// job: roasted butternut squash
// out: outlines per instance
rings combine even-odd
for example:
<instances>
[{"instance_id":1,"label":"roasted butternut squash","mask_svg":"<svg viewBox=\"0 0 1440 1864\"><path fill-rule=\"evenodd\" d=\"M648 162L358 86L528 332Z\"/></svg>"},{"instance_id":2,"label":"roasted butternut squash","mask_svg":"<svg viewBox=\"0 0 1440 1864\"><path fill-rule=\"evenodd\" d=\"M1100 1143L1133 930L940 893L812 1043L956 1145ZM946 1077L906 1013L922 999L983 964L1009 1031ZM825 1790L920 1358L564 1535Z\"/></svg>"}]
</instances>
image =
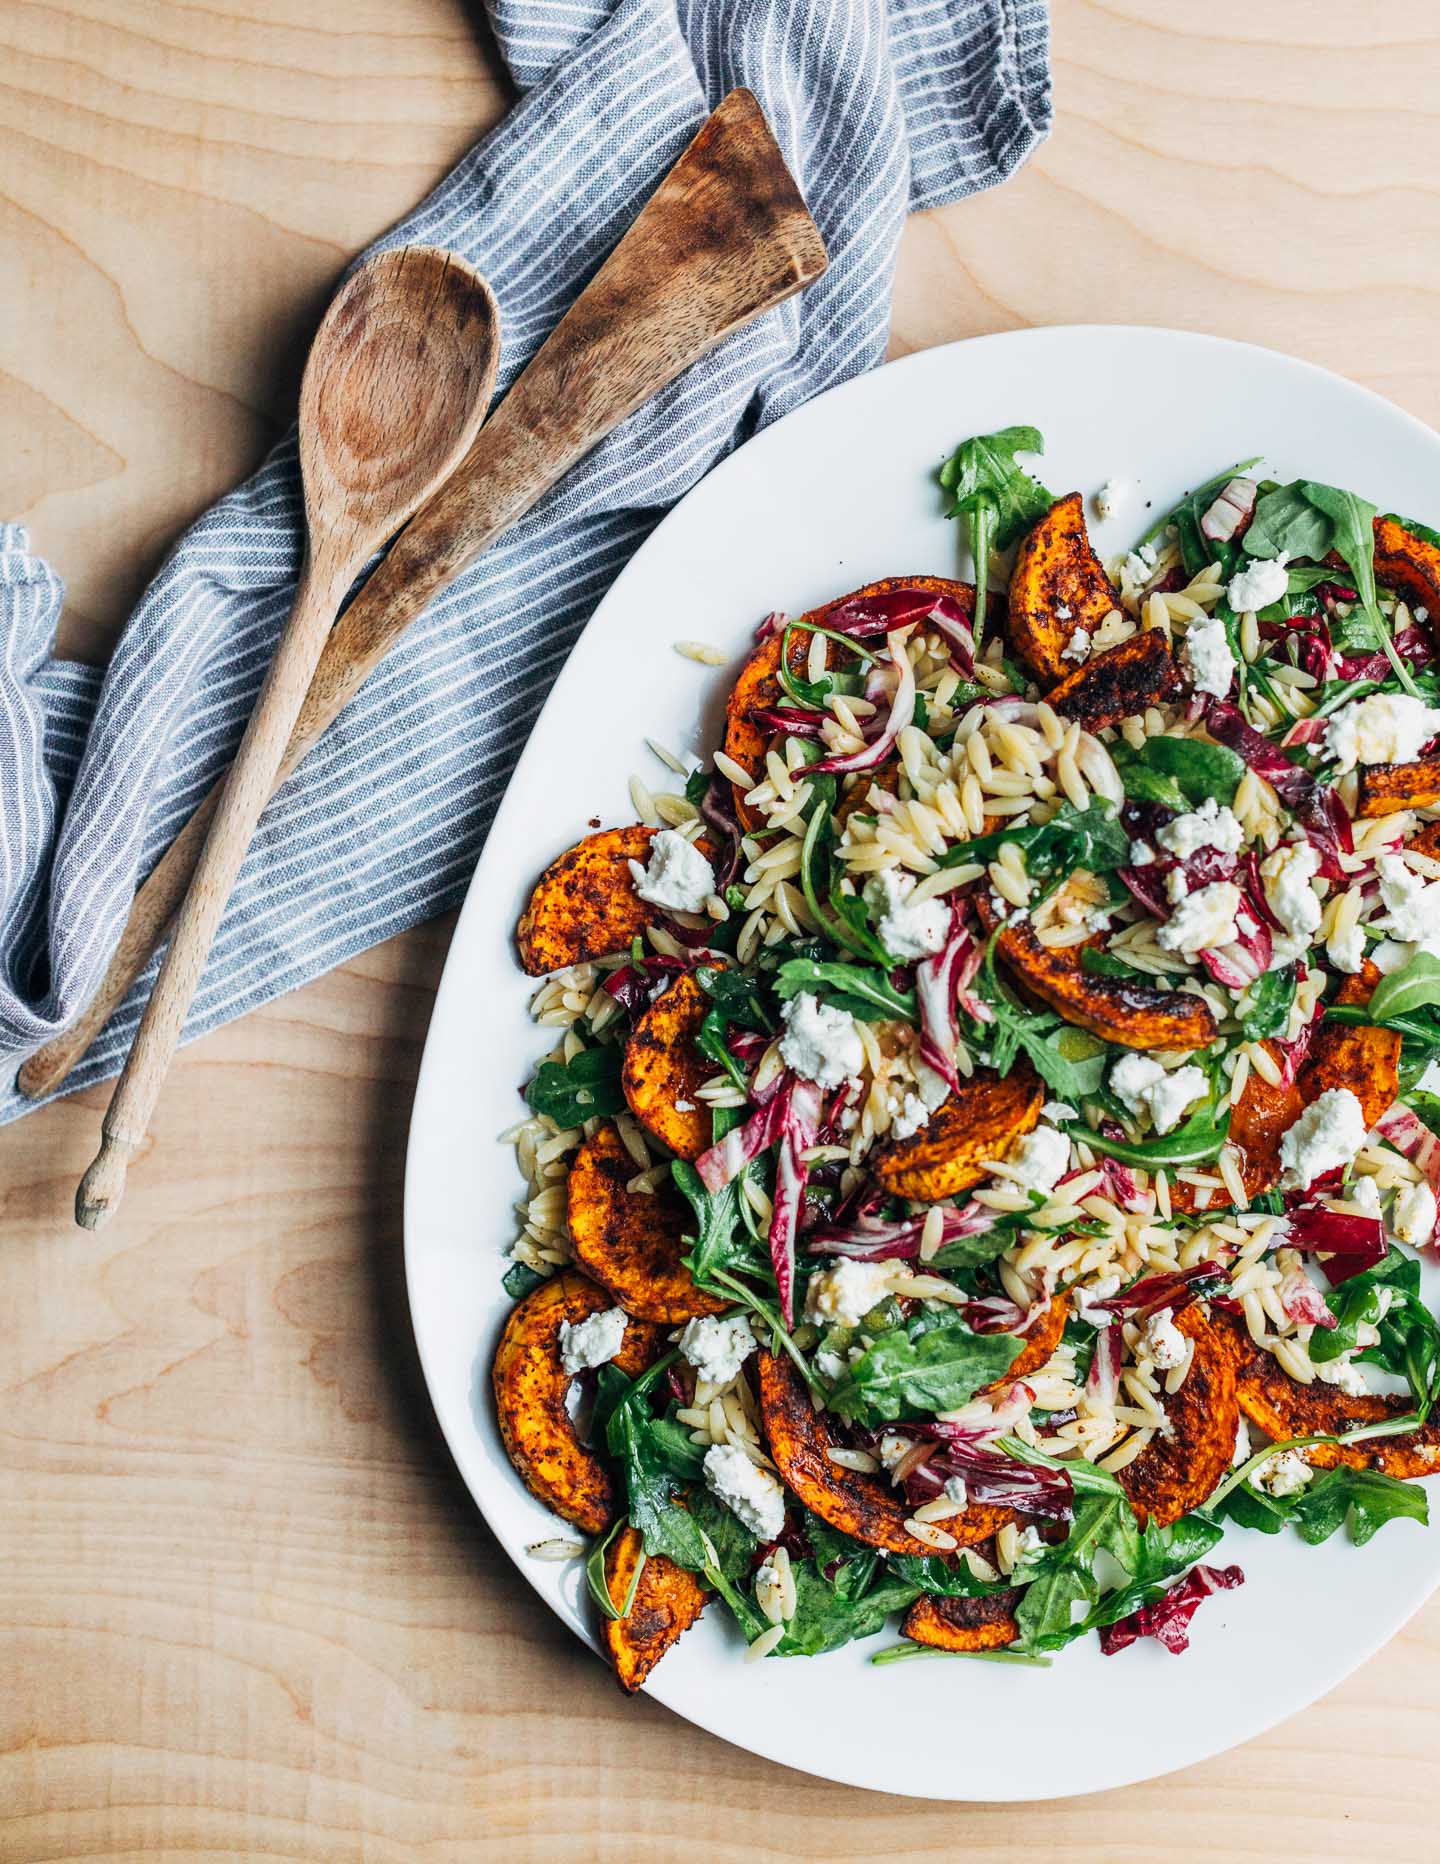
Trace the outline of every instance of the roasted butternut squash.
<instances>
[{"instance_id":1,"label":"roasted butternut squash","mask_svg":"<svg viewBox=\"0 0 1440 1864\"><path fill-rule=\"evenodd\" d=\"M906 1139L892 1142L876 1152L871 1167L874 1177L895 1195L921 1202L936 1202L976 1183L986 1175L983 1160L1000 1158L1037 1124L1045 1093L1037 1075L1026 1063L1018 1061L1004 1078L986 1068L965 1079L931 1115L928 1123Z\"/></svg>"},{"instance_id":2,"label":"roasted butternut squash","mask_svg":"<svg viewBox=\"0 0 1440 1864\"><path fill-rule=\"evenodd\" d=\"M720 1313L729 1304L701 1290L681 1262L687 1230L694 1231L690 1208L668 1184L652 1194L626 1189L638 1169L612 1123L606 1122L578 1149L567 1180L568 1221L575 1260L633 1316L672 1326L694 1316Z\"/></svg>"},{"instance_id":3,"label":"roasted butternut squash","mask_svg":"<svg viewBox=\"0 0 1440 1864\"><path fill-rule=\"evenodd\" d=\"M643 825L604 831L591 835L553 861L538 881L516 929L517 946L524 971L536 976L621 951L657 917L656 910L638 897L628 863L633 859L645 864L654 830Z\"/></svg>"},{"instance_id":4,"label":"roasted butternut squash","mask_svg":"<svg viewBox=\"0 0 1440 1864\"><path fill-rule=\"evenodd\" d=\"M697 1099L697 1090L710 1073L694 1045L709 1007L709 999L691 974L682 974L638 1016L626 1047L622 1070L622 1088L631 1111L644 1130L683 1159L694 1160L710 1144L711 1124L708 1108Z\"/></svg>"},{"instance_id":5,"label":"roasted butternut squash","mask_svg":"<svg viewBox=\"0 0 1440 1864\"><path fill-rule=\"evenodd\" d=\"M1063 682L1072 669L1063 654L1078 627L1093 633L1119 600L1090 544L1086 528L1081 493L1074 492L1056 501L1021 543L1009 589L1008 628L1010 642L1045 689Z\"/></svg>"},{"instance_id":6,"label":"roasted butternut squash","mask_svg":"<svg viewBox=\"0 0 1440 1864\"><path fill-rule=\"evenodd\" d=\"M657 1663L701 1615L709 1596L696 1576L661 1554L646 1556L629 1612L620 1619L604 1618L601 1632L618 1683L627 1694L640 1690ZM628 1524L608 1547L605 1558L605 1582L615 1608L622 1608L643 1553L642 1536Z\"/></svg>"},{"instance_id":7,"label":"roasted butternut squash","mask_svg":"<svg viewBox=\"0 0 1440 1864\"><path fill-rule=\"evenodd\" d=\"M1050 707L1063 717L1079 721L1088 731L1098 732L1169 698L1179 685L1178 673L1167 639L1159 629L1137 633L1096 655L1067 675L1046 696Z\"/></svg>"},{"instance_id":8,"label":"roasted butternut squash","mask_svg":"<svg viewBox=\"0 0 1440 1864\"><path fill-rule=\"evenodd\" d=\"M1194 1342L1190 1368L1180 1390L1162 1400L1171 1432L1157 1432L1140 1452L1117 1476L1141 1522L1167 1526L1204 1502L1229 1469L1238 1429L1235 1364L1224 1338L1196 1306L1183 1309L1174 1322L1180 1332Z\"/></svg>"},{"instance_id":9,"label":"roasted butternut squash","mask_svg":"<svg viewBox=\"0 0 1440 1864\"><path fill-rule=\"evenodd\" d=\"M908 1609L902 1624L902 1634L916 1643L944 1650L967 1652L1002 1648L1015 1642L1020 1632L1013 1613L1018 1593L1011 1590L973 1598L921 1594Z\"/></svg>"}]
</instances>

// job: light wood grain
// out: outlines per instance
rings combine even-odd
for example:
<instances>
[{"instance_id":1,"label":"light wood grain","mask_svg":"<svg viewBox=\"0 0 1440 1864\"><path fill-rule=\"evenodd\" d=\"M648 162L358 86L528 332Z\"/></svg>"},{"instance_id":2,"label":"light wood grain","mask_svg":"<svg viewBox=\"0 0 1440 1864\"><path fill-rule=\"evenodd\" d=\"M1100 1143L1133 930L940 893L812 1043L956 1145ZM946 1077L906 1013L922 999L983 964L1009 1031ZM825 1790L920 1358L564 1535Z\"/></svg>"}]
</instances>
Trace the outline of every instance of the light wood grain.
<instances>
[{"instance_id":1,"label":"light wood grain","mask_svg":"<svg viewBox=\"0 0 1440 1864\"><path fill-rule=\"evenodd\" d=\"M714 1858L1106 1859L1180 1853L1235 1860L1435 1857L1430 1781L1440 1721L1440 1604L1323 1703L1236 1754L1144 1788L1024 1811L905 1803L823 1786L733 1751L643 1701L625 1704L493 1549L439 1447L409 1343L400 1266L400 1188L408 1104L448 926L414 932L184 1053L124 1216L98 1240L68 1230L67 1200L105 1094L52 1108L0 1135L0 1307L5 1369L0 1445L0 1859L364 1860L667 1860L690 1848ZM255 460L294 394L304 342L347 254L397 216L503 107L472 20L454 0L79 0L65 7L0 0L0 236L11 261L0 324L0 510L25 519L73 589L67 643L97 655L177 525ZM1057 134L1012 185L911 224L901 257L895 348L1032 322L1127 318L1247 336L1330 364L1440 421L1437 327L1440 25L1426 0L1322 8L1292 0L1056 2Z\"/></svg>"}]
</instances>

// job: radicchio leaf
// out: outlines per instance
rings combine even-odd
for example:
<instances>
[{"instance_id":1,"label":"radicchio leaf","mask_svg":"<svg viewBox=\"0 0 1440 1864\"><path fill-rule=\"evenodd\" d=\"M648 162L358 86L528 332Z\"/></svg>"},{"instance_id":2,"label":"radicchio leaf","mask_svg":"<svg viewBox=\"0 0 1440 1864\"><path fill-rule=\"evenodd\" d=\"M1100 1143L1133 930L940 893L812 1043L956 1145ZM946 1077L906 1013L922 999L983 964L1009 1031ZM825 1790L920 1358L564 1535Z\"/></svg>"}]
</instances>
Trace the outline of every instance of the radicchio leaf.
<instances>
[{"instance_id":1,"label":"radicchio leaf","mask_svg":"<svg viewBox=\"0 0 1440 1864\"><path fill-rule=\"evenodd\" d=\"M1220 1569L1198 1563L1186 1576L1170 1588L1161 1598L1138 1608L1113 1624L1099 1629L1100 1647L1106 1656L1115 1654L1145 1637L1155 1637L1172 1655L1184 1652L1189 1646L1188 1627L1201 1602L1214 1592L1240 1586L1245 1576L1238 1564Z\"/></svg>"}]
</instances>

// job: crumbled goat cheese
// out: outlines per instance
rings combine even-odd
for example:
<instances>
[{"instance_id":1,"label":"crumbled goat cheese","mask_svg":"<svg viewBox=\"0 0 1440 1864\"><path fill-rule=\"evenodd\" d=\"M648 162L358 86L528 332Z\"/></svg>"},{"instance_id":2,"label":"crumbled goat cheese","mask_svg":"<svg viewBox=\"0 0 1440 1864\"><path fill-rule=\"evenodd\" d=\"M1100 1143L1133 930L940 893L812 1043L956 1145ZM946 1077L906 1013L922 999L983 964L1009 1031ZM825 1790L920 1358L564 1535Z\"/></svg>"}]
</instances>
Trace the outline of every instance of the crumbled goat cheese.
<instances>
[{"instance_id":1,"label":"crumbled goat cheese","mask_svg":"<svg viewBox=\"0 0 1440 1864\"><path fill-rule=\"evenodd\" d=\"M1030 1556L1043 1550L1045 1544L1037 1528L1033 1526L1025 1526L1016 1537L1016 1565Z\"/></svg>"},{"instance_id":2,"label":"crumbled goat cheese","mask_svg":"<svg viewBox=\"0 0 1440 1864\"><path fill-rule=\"evenodd\" d=\"M1272 956L1267 971L1280 970L1293 963L1308 952L1310 940L1308 934L1275 933L1272 937Z\"/></svg>"},{"instance_id":3,"label":"crumbled goat cheese","mask_svg":"<svg viewBox=\"0 0 1440 1864\"><path fill-rule=\"evenodd\" d=\"M1089 630L1078 626L1073 632L1066 647L1062 651L1062 659L1078 663L1082 662L1088 657L1091 646L1091 636Z\"/></svg>"},{"instance_id":4,"label":"crumbled goat cheese","mask_svg":"<svg viewBox=\"0 0 1440 1864\"><path fill-rule=\"evenodd\" d=\"M1406 694L1376 693L1342 707L1330 720L1324 742L1327 753L1335 759L1341 775L1359 764L1410 762L1418 757L1423 746L1440 732L1440 710L1427 705L1423 700Z\"/></svg>"},{"instance_id":5,"label":"crumbled goat cheese","mask_svg":"<svg viewBox=\"0 0 1440 1864\"><path fill-rule=\"evenodd\" d=\"M887 1431L883 1435L878 1448L878 1454L883 1468L888 1471L893 1470L914 1447L915 1439L898 1433Z\"/></svg>"},{"instance_id":6,"label":"crumbled goat cheese","mask_svg":"<svg viewBox=\"0 0 1440 1864\"><path fill-rule=\"evenodd\" d=\"M1185 1110L1208 1092L1207 1077L1200 1068L1190 1065L1168 1072L1150 1056L1132 1051L1121 1057L1111 1068L1109 1082L1111 1090L1134 1115L1148 1113L1156 1133L1164 1134L1176 1126Z\"/></svg>"},{"instance_id":7,"label":"crumbled goat cheese","mask_svg":"<svg viewBox=\"0 0 1440 1864\"><path fill-rule=\"evenodd\" d=\"M810 992L801 992L785 1004L781 1014L787 1027L779 1048L782 1061L797 1073L824 1088L834 1088L861 1070L864 1059L863 1047L852 1016L848 1012L819 1002Z\"/></svg>"},{"instance_id":8,"label":"crumbled goat cheese","mask_svg":"<svg viewBox=\"0 0 1440 1864\"><path fill-rule=\"evenodd\" d=\"M1242 1414L1237 1421L1236 1438L1230 1466L1235 1467L1248 1460L1253 1453L1247 1420Z\"/></svg>"},{"instance_id":9,"label":"crumbled goat cheese","mask_svg":"<svg viewBox=\"0 0 1440 1864\"><path fill-rule=\"evenodd\" d=\"M1330 1361L1318 1364L1315 1368L1316 1374L1323 1382L1332 1385L1346 1395L1355 1397L1368 1395L1370 1389L1361 1368L1355 1364L1349 1353Z\"/></svg>"},{"instance_id":10,"label":"crumbled goat cheese","mask_svg":"<svg viewBox=\"0 0 1440 1864\"><path fill-rule=\"evenodd\" d=\"M1260 870L1267 902L1287 933L1307 939L1319 926L1322 915L1321 904L1311 885L1319 870L1320 858L1317 850L1306 840L1279 848L1261 863Z\"/></svg>"},{"instance_id":11,"label":"crumbled goat cheese","mask_svg":"<svg viewBox=\"0 0 1440 1864\"><path fill-rule=\"evenodd\" d=\"M879 938L891 956L903 962L919 959L942 951L947 939L950 920L950 907L942 897L909 905L908 898L916 883L914 878L889 868L877 875L867 891L872 902L882 913L877 929Z\"/></svg>"},{"instance_id":12,"label":"crumbled goat cheese","mask_svg":"<svg viewBox=\"0 0 1440 1864\"><path fill-rule=\"evenodd\" d=\"M1182 867L1176 866L1165 877L1165 893L1170 902L1176 903L1187 897L1190 891L1189 878Z\"/></svg>"},{"instance_id":13,"label":"crumbled goat cheese","mask_svg":"<svg viewBox=\"0 0 1440 1864\"><path fill-rule=\"evenodd\" d=\"M1174 1324L1173 1309L1163 1308L1148 1318L1145 1323L1141 1343L1142 1350L1158 1370L1169 1370L1182 1364L1186 1356L1186 1338Z\"/></svg>"},{"instance_id":14,"label":"crumbled goat cheese","mask_svg":"<svg viewBox=\"0 0 1440 1864\"><path fill-rule=\"evenodd\" d=\"M1054 610L1054 615L1057 620L1065 621L1073 618L1073 612L1068 606L1062 605L1057 605Z\"/></svg>"},{"instance_id":15,"label":"crumbled goat cheese","mask_svg":"<svg viewBox=\"0 0 1440 1864\"><path fill-rule=\"evenodd\" d=\"M762 1541L772 1541L783 1531L785 1516L785 1490L776 1478L753 1463L743 1450L732 1444L711 1445L705 1454L703 1467L706 1484L714 1496L737 1517L745 1527Z\"/></svg>"},{"instance_id":16,"label":"crumbled goat cheese","mask_svg":"<svg viewBox=\"0 0 1440 1864\"><path fill-rule=\"evenodd\" d=\"M1422 1247L1430 1241L1434 1233L1437 1217L1437 1200L1434 1192L1426 1182L1403 1186L1396 1197L1392 1214L1392 1225L1396 1236L1402 1241L1416 1248Z\"/></svg>"},{"instance_id":17,"label":"crumbled goat cheese","mask_svg":"<svg viewBox=\"0 0 1440 1864\"><path fill-rule=\"evenodd\" d=\"M1381 856L1378 866L1381 898L1387 910L1384 926L1395 940L1418 945L1423 950L1440 956L1440 882L1426 882L1397 855L1389 854Z\"/></svg>"},{"instance_id":18,"label":"crumbled goat cheese","mask_svg":"<svg viewBox=\"0 0 1440 1864\"><path fill-rule=\"evenodd\" d=\"M1310 1482L1314 1473L1310 1465L1295 1450L1286 1450L1270 1458L1253 1473L1252 1481L1272 1497L1281 1498L1300 1493Z\"/></svg>"},{"instance_id":19,"label":"crumbled goat cheese","mask_svg":"<svg viewBox=\"0 0 1440 1864\"><path fill-rule=\"evenodd\" d=\"M1097 517L1102 521L1106 521L1115 516L1128 494L1128 482L1112 479L1106 481L1094 496L1094 506Z\"/></svg>"},{"instance_id":20,"label":"crumbled goat cheese","mask_svg":"<svg viewBox=\"0 0 1440 1864\"><path fill-rule=\"evenodd\" d=\"M1094 1304L1110 1299L1119 1292L1121 1278L1118 1273L1099 1277L1084 1287L1074 1286L1070 1292L1070 1299L1078 1318L1098 1328L1109 1327L1116 1317Z\"/></svg>"},{"instance_id":21,"label":"crumbled goat cheese","mask_svg":"<svg viewBox=\"0 0 1440 1864\"><path fill-rule=\"evenodd\" d=\"M1255 558L1250 560L1244 569L1231 578L1227 587L1227 599L1231 608L1238 614L1247 611L1257 611L1283 599L1288 589L1287 553L1282 552L1274 558Z\"/></svg>"},{"instance_id":22,"label":"crumbled goat cheese","mask_svg":"<svg viewBox=\"0 0 1440 1864\"><path fill-rule=\"evenodd\" d=\"M1349 1088L1324 1090L1301 1114L1280 1139L1280 1156L1283 1169L1282 1183L1289 1188L1307 1189L1315 1179L1332 1169L1349 1167L1365 1142L1366 1124L1360 1102Z\"/></svg>"},{"instance_id":23,"label":"crumbled goat cheese","mask_svg":"<svg viewBox=\"0 0 1440 1864\"><path fill-rule=\"evenodd\" d=\"M1154 863L1157 857L1154 848L1142 840L1132 840L1127 854L1130 866L1142 866Z\"/></svg>"},{"instance_id":24,"label":"crumbled goat cheese","mask_svg":"<svg viewBox=\"0 0 1440 1864\"><path fill-rule=\"evenodd\" d=\"M845 1372L847 1362L838 1353L822 1350L815 1355L814 1366L822 1379L832 1385L838 1382Z\"/></svg>"},{"instance_id":25,"label":"crumbled goat cheese","mask_svg":"<svg viewBox=\"0 0 1440 1864\"><path fill-rule=\"evenodd\" d=\"M1239 852L1244 840L1243 828L1231 809L1212 797L1206 799L1196 810L1179 816L1159 829L1156 838L1161 847L1182 860L1207 847L1230 853Z\"/></svg>"},{"instance_id":26,"label":"crumbled goat cheese","mask_svg":"<svg viewBox=\"0 0 1440 1864\"><path fill-rule=\"evenodd\" d=\"M944 1497L963 1510L968 1505L968 1491L965 1479L960 1476L953 1476L946 1479L943 1488Z\"/></svg>"},{"instance_id":27,"label":"crumbled goat cheese","mask_svg":"<svg viewBox=\"0 0 1440 1864\"><path fill-rule=\"evenodd\" d=\"M805 1317L816 1324L854 1326L890 1293L897 1267L893 1262L868 1263L838 1257L812 1276L808 1286Z\"/></svg>"},{"instance_id":28,"label":"crumbled goat cheese","mask_svg":"<svg viewBox=\"0 0 1440 1864\"><path fill-rule=\"evenodd\" d=\"M702 910L708 897L714 892L715 878L712 866L699 849L676 829L662 829L655 834L650 843L648 866L642 867L638 861L630 860L629 866L638 897L665 910L695 912Z\"/></svg>"},{"instance_id":29,"label":"crumbled goat cheese","mask_svg":"<svg viewBox=\"0 0 1440 1864\"><path fill-rule=\"evenodd\" d=\"M929 1122L931 1110L919 1095L913 1092L907 1094L902 1102L897 1103L893 1098L890 1103L891 1121L889 1131L892 1138L898 1140L909 1138Z\"/></svg>"},{"instance_id":30,"label":"crumbled goat cheese","mask_svg":"<svg viewBox=\"0 0 1440 1864\"><path fill-rule=\"evenodd\" d=\"M1365 950L1365 939L1362 927L1358 923L1349 926L1338 933L1332 933L1326 944L1327 959L1332 968L1347 974L1357 974L1363 969Z\"/></svg>"},{"instance_id":31,"label":"crumbled goat cheese","mask_svg":"<svg viewBox=\"0 0 1440 1864\"><path fill-rule=\"evenodd\" d=\"M777 1568L767 1560L756 1569L753 1582L756 1601L767 1617L773 1617L774 1622L780 1622L780 1610L784 1596L784 1583Z\"/></svg>"},{"instance_id":32,"label":"crumbled goat cheese","mask_svg":"<svg viewBox=\"0 0 1440 1864\"><path fill-rule=\"evenodd\" d=\"M1242 901L1241 891L1234 883L1221 881L1200 888L1183 898L1171 918L1158 928L1157 937L1163 948L1188 956L1232 943L1236 936L1236 916Z\"/></svg>"},{"instance_id":33,"label":"crumbled goat cheese","mask_svg":"<svg viewBox=\"0 0 1440 1864\"><path fill-rule=\"evenodd\" d=\"M1236 663L1222 621L1214 617L1192 623L1184 639L1184 654L1195 690L1222 698L1228 694L1235 675Z\"/></svg>"},{"instance_id":34,"label":"crumbled goat cheese","mask_svg":"<svg viewBox=\"0 0 1440 1864\"><path fill-rule=\"evenodd\" d=\"M1378 1218L1381 1214L1381 1203L1378 1185L1373 1177L1361 1176L1353 1180L1345 1189L1347 1199L1362 1215Z\"/></svg>"},{"instance_id":35,"label":"crumbled goat cheese","mask_svg":"<svg viewBox=\"0 0 1440 1864\"><path fill-rule=\"evenodd\" d=\"M1068 1136L1043 1123L1019 1141L1005 1162L1025 1186L1048 1195L1069 1167L1070 1141Z\"/></svg>"},{"instance_id":36,"label":"crumbled goat cheese","mask_svg":"<svg viewBox=\"0 0 1440 1864\"><path fill-rule=\"evenodd\" d=\"M679 1338L680 1351L702 1380L727 1385L735 1377L744 1361L756 1348L756 1340L748 1320L743 1314L726 1317L707 1316L691 1318L686 1324Z\"/></svg>"},{"instance_id":37,"label":"crumbled goat cheese","mask_svg":"<svg viewBox=\"0 0 1440 1864\"><path fill-rule=\"evenodd\" d=\"M1153 544L1146 544L1127 556L1124 565L1125 571L1138 589L1147 583L1153 573L1157 558L1157 551Z\"/></svg>"},{"instance_id":38,"label":"crumbled goat cheese","mask_svg":"<svg viewBox=\"0 0 1440 1864\"><path fill-rule=\"evenodd\" d=\"M588 1369L598 1367L612 1360L621 1349L627 1324L627 1316L622 1308L616 1307L592 1315L579 1323L561 1322L558 1337L563 1369L571 1378Z\"/></svg>"},{"instance_id":39,"label":"crumbled goat cheese","mask_svg":"<svg viewBox=\"0 0 1440 1864\"><path fill-rule=\"evenodd\" d=\"M1063 1101L1048 1101L1041 1107L1041 1118L1052 1123L1078 1118L1078 1109Z\"/></svg>"}]
</instances>

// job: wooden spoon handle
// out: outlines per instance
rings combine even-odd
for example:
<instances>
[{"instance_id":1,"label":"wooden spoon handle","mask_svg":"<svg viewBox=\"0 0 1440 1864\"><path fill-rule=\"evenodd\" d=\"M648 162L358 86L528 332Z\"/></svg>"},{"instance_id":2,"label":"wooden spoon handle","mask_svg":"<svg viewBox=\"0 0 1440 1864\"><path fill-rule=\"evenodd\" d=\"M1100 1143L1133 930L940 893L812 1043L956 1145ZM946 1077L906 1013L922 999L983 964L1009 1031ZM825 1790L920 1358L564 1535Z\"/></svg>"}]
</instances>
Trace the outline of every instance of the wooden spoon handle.
<instances>
[{"instance_id":1,"label":"wooden spoon handle","mask_svg":"<svg viewBox=\"0 0 1440 1864\"><path fill-rule=\"evenodd\" d=\"M283 782L432 597L532 506L557 479L623 419L736 329L818 278L827 264L823 243L751 93L736 90L718 107L584 292L525 370L449 482L420 509L330 636L276 779ZM214 803L213 791L141 887L100 989L79 1019L27 1061L18 1078L22 1092L37 1098L54 1091L88 1048L157 948L194 867Z\"/></svg>"},{"instance_id":2,"label":"wooden spoon handle","mask_svg":"<svg viewBox=\"0 0 1440 1864\"><path fill-rule=\"evenodd\" d=\"M76 1221L90 1230L103 1223L121 1198L129 1161L143 1142L207 956L239 870L273 785L344 590L348 565L319 567L307 558L290 620L281 636L237 754L227 776L159 974L106 1115L100 1152L83 1178L76 1197Z\"/></svg>"}]
</instances>

